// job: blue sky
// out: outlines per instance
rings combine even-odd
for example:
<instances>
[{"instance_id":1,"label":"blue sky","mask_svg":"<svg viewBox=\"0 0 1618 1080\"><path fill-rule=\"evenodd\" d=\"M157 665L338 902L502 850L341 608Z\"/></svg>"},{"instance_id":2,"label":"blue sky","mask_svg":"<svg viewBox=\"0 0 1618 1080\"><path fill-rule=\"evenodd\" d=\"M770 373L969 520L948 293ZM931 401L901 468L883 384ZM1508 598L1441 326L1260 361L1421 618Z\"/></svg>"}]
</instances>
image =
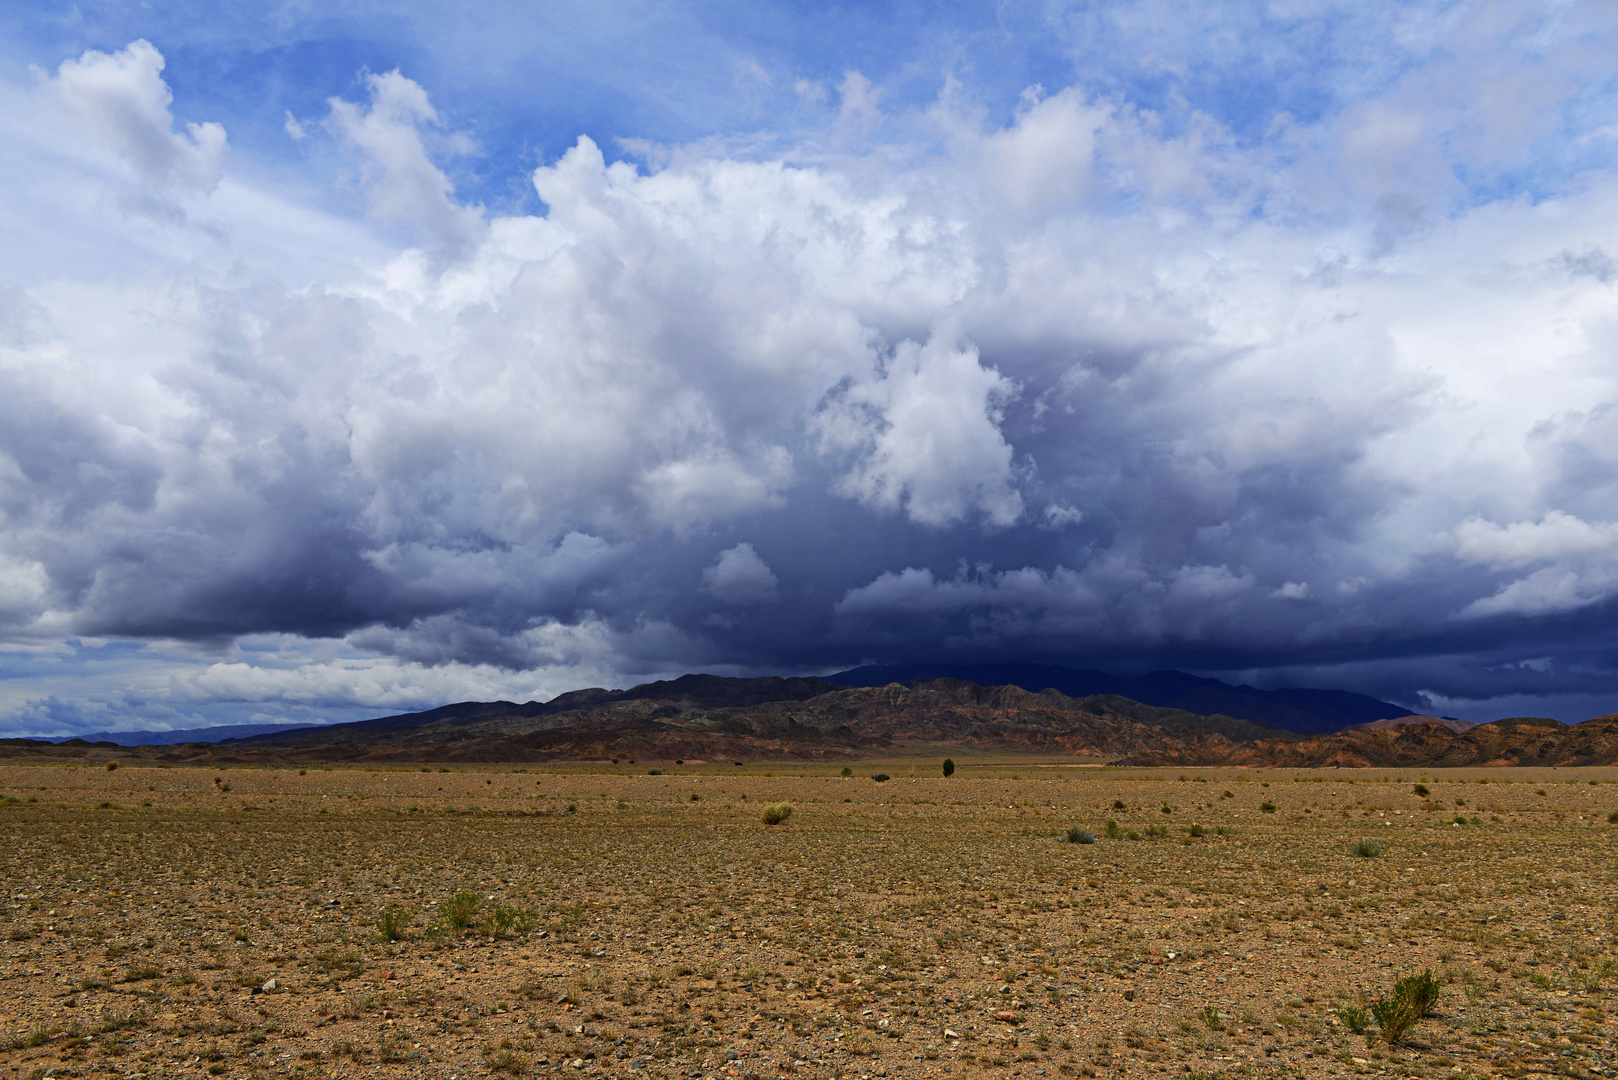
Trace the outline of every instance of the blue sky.
<instances>
[{"instance_id":1,"label":"blue sky","mask_svg":"<svg viewBox=\"0 0 1618 1080\"><path fill-rule=\"evenodd\" d=\"M12 5L0 19L0 234L0 728L20 733L354 718L472 698L530 698L693 671L797 673L916 658L1028 659L1132 671L1167 665L1261 684L1338 686L1473 720L1528 713L1573 720L1618 710L1618 461L1618 205L1614 11L1600 3L1132 3L481 6L474 17L430 5Z\"/></svg>"}]
</instances>

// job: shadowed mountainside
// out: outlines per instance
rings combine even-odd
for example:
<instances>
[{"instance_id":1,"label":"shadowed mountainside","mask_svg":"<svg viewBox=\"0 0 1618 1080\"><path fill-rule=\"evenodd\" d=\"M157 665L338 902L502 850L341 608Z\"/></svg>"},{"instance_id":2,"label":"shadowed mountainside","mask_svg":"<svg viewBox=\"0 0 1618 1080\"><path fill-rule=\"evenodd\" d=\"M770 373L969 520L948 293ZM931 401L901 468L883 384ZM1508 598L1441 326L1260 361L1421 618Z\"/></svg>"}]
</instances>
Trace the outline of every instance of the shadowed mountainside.
<instances>
[{"instance_id":1,"label":"shadowed mountainside","mask_svg":"<svg viewBox=\"0 0 1618 1080\"><path fill-rule=\"evenodd\" d=\"M940 678L955 678L988 686L1013 685L1036 693L1049 687L1075 699L1112 694L1150 705L1202 715L1222 715L1304 734L1324 734L1412 712L1408 708L1363 695L1343 691L1294 688L1266 691L1175 671L1157 671L1134 678L1117 677L1097 670L1077 670L1055 665L1027 663L991 664L922 664L861 667L826 677L825 681L850 686L878 686L896 682L911 685Z\"/></svg>"},{"instance_id":2,"label":"shadowed mountainside","mask_svg":"<svg viewBox=\"0 0 1618 1080\"><path fill-rule=\"evenodd\" d=\"M1348 731L1329 736L1290 741L1263 739L1225 746L1189 745L1170 751L1150 751L1123 756L1119 765L1247 765L1271 767L1373 767L1574 766L1609 765L1618 762L1618 713L1570 725L1544 718L1511 718L1457 732L1438 722Z\"/></svg>"}]
</instances>

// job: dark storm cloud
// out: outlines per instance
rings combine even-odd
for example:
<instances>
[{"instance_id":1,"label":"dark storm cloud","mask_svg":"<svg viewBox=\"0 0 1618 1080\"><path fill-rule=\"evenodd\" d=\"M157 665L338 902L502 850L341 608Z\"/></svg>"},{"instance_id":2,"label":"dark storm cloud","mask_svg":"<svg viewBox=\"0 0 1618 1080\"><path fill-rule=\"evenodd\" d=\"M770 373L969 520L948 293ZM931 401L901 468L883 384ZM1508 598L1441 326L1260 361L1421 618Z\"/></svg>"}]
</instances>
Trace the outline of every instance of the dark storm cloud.
<instances>
[{"instance_id":1,"label":"dark storm cloud","mask_svg":"<svg viewBox=\"0 0 1618 1080\"><path fill-rule=\"evenodd\" d=\"M1591 229L1618 223L1618 184L1599 171L1538 204L1451 190L1456 170L1539 144L1549 113L1455 115L1399 79L1255 147L1206 115L1170 125L1119 96L1031 87L1011 124L996 128L948 92L923 114L883 114L879 89L850 76L824 133L769 156L721 144L662 151L656 170L609 162L589 138L533 174L544 216L498 215L458 202L441 162L470 150L411 79L387 73L296 131L347 153L374 219L421 246L344 258L336 224L230 180L223 134L173 123L155 49L77 60L31 91L88 140L80 172L141 199L95 221L125 245L149 245L141 273L55 278L13 303L0 378L0 612L16 646L71 656L74 636L149 643L147 682L124 675L124 702L204 712L258 701L279 720L296 708L408 707L467 697L528 696L687 671L800 671L872 661L1038 659L1135 671L1156 665L1350 688L1452 713L1533 699L1581 708L1617 687L1611 626L1618 597L1618 493L1613 446L1618 299ZM1413 186L1459 202L1393 234L1385 210ZM13 715L71 727L114 712L39 695ZM1491 45L1491 78L1532 80ZM1499 142L1479 150L1472 124L1495 124Z\"/></svg>"}]
</instances>

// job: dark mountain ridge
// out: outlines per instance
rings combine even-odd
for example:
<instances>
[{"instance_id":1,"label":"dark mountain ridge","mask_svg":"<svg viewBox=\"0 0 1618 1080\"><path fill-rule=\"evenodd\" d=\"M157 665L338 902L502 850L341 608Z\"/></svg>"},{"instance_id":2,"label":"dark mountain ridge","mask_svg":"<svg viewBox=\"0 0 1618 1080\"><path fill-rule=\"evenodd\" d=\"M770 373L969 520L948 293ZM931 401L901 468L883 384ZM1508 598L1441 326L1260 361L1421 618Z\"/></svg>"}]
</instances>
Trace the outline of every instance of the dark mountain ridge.
<instances>
[{"instance_id":1,"label":"dark mountain ridge","mask_svg":"<svg viewBox=\"0 0 1618 1080\"><path fill-rule=\"evenodd\" d=\"M895 682L910 685L939 678L955 678L984 685L1013 685L1035 692L1051 687L1074 699L1110 693L1145 704L1203 715L1224 715L1298 733L1325 734L1380 720L1411 714L1412 708L1345 691L1292 688L1266 691L1165 669L1134 678L1114 676L1094 669L1078 670L1055 665L1030 663L997 663L993 664L925 664L864 666L824 677L824 681L847 686L877 686Z\"/></svg>"}]
</instances>

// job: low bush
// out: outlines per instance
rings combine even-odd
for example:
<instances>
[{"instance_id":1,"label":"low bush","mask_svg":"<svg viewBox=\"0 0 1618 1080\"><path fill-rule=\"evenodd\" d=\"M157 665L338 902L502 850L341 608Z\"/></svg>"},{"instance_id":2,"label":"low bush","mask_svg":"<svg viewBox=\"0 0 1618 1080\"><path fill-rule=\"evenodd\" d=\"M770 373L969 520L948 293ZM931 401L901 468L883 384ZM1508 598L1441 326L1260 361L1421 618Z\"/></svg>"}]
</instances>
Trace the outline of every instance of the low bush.
<instances>
[{"instance_id":1,"label":"low bush","mask_svg":"<svg viewBox=\"0 0 1618 1080\"><path fill-rule=\"evenodd\" d=\"M477 926L480 931L493 939L523 935L528 933L534 928L535 920L529 911L521 907L501 904L497 904L486 913Z\"/></svg>"},{"instance_id":2,"label":"low bush","mask_svg":"<svg viewBox=\"0 0 1618 1080\"><path fill-rule=\"evenodd\" d=\"M477 894L470 891L461 891L449 899L443 907L443 921L445 926L456 931L464 930L470 927L481 909L481 901Z\"/></svg>"},{"instance_id":3,"label":"low bush","mask_svg":"<svg viewBox=\"0 0 1618 1080\"><path fill-rule=\"evenodd\" d=\"M1383 854L1384 848L1383 842L1377 838L1359 838L1350 845L1349 851L1352 856L1362 858L1372 858L1379 857Z\"/></svg>"},{"instance_id":4,"label":"low bush","mask_svg":"<svg viewBox=\"0 0 1618 1080\"><path fill-rule=\"evenodd\" d=\"M1414 794L1425 798L1430 794L1429 789L1423 784L1417 783L1413 788Z\"/></svg>"},{"instance_id":5,"label":"low bush","mask_svg":"<svg viewBox=\"0 0 1618 1080\"><path fill-rule=\"evenodd\" d=\"M1352 1032L1357 1035L1363 1035L1371 1023L1371 1016L1365 1008L1356 1005L1345 1007L1339 1010L1338 1016L1342 1023Z\"/></svg>"},{"instance_id":6,"label":"low bush","mask_svg":"<svg viewBox=\"0 0 1618 1080\"><path fill-rule=\"evenodd\" d=\"M793 813L793 806L787 801L766 805L762 814L762 820L764 824L773 826L785 822Z\"/></svg>"},{"instance_id":7,"label":"low bush","mask_svg":"<svg viewBox=\"0 0 1618 1080\"><path fill-rule=\"evenodd\" d=\"M1618 824L1618 810L1614 810L1608 815L1607 819L1608 823Z\"/></svg>"},{"instance_id":8,"label":"low bush","mask_svg":"<svg viewBox=\"0 0 1618 1080\"><path fill-rule=\"evenodd\" d=\"M948 777L952 776L955 771L956 766L952 759L946 758L942 764L942 772L943 776Z\"/></svg>"},{"instance_id":9,"label":"low bush","mask_svg":"<svg viewBox=\"0 0 1618 1080\"><path fill-rule=\"evenodd\" d=\"M1433 1011L1440 993L1440 984L1429 968L1418 975L1410 975L1396 981L1390 994L1371 1003L1369 1012L1376 1021L1385 1040L1392 1046L1402 1043L1419 1020Z\"/></svg>"},{"instance_id":10,"label":"low bush","mask_svg":"<svg viewBox=\"0 0 1618 1080\"><path fill-rule=\"evenodd\" d=\"M883 773L877 773L872 776L873 781L880 783L888 781L891 777L887 774Z\"/></svg>"},{"instance_id":11,"label":"low bush","mask_svg":"<svg viewBox=\"0 0 1618 1080\"><path fill-rule=\"evenodd\" d=\"M1418 975L1411 975L1396 981L1394 988L1394 995L1406 1001L1419 1018L1430 1014L1436 1005L1440 991L1440 984L1429 969Z\"/></svg>"},{"instance_id":12,"label":"low bush","mask_svg":"<svg viewBox=\"0 0 1618 1080\"><path fill-rule=\"evenodd\" d=\"M1264 801L1260 807L1261 812L1268 814L1272 814L1276 812L1276 805L1269 801Z\"/></svg>"},{"instance_id":13,"label":"low bush","mask_svg":"<svg viewBox=\"0 0 1618 1080\"><path fill-rule=\"evenodd\" d=\"M384 911L378 922L378 928L382 940L392 942L404 939L407 935L407 926L410 920L410 915L393 905L389 905Z\"/></svg>"},{"instance_id":14,"label":"low bush","mask_svg":"<svg viewBox=\"0 0 1618 1080\"><path fill-rule=\"evenodd\" d=\"M1093 844L1097 842L1095 835L1088 830L1074 826L1067 829L1059 835L1059 841L1077 844Z\"/></svg>"},{"instance_id":15,"label":"low bush","mask_svg":"<svg viewBox=\"0 0 1618 1080\"><path fill-rule=\"evenodd\" d=\"M1370 1012L1380 1028L1383 1037L1391 1047L1401 1044L1419 1018L1407 1001L1397 996L1374 1000L1370 1007Z\"/></svg>"}]
</instances>

